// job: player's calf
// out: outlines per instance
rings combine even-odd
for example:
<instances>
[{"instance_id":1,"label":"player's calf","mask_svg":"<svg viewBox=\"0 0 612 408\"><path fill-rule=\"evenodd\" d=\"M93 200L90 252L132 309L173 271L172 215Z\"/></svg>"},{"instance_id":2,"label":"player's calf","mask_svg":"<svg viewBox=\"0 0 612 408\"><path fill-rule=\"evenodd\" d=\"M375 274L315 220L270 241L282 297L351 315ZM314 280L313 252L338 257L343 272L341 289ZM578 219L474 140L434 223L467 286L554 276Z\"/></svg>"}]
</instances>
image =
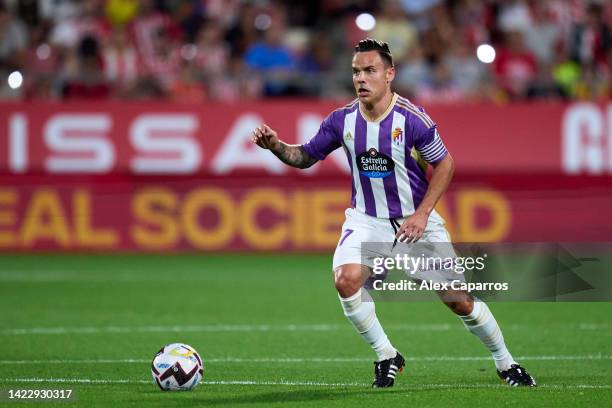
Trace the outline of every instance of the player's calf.
<instances>
[{"instance_id":1,"label":"player's calf","mask_svg":"<svg viewBox=\"0 0 612 408\"><path fill-rule=\"evenodd\" d=\"M377 356L377 361L382 361L393 357L397 354L397 350L393 347L382 327L375 313L375 304L368 294L359 289L355 294L347 298L340 297L340 301L345 315L363 339L370 345ZM364 302L363 298L368 298Z\"/></svg>"},{"instance_id":2,"label":"player's calf","mask_svg":"<svg viewBox=\"0 0 612 408\"><path fill-rule=\"evenodd\" d=\"M366 291L362 291L362 287L369 275L370 270L366 267L358 264L346 264L335 269L335 283L338 290L340 301L344 314L363 339L371 346L377 357L378 362L392 358L397 355L397 351L392 345L382 327L376 315L374 302Z\"/></svg>"},{"instance_id":3,"label":"player's calf","mask_svg":"<svg viewBox=\"0 0 612 408\"><path fill-rule=\"evenodd\" d=\"M447 291L439 293L441 299L462 321L467 329L481 340L484 346L488 348L491 353L496 366L498 375L511 386L536 386L535 380L527 372L527 371L516 362L506 346L501 330L494 317L485 303L477 299L472 298L468 293L459 291Z\"/></svg>"}]
</instances>

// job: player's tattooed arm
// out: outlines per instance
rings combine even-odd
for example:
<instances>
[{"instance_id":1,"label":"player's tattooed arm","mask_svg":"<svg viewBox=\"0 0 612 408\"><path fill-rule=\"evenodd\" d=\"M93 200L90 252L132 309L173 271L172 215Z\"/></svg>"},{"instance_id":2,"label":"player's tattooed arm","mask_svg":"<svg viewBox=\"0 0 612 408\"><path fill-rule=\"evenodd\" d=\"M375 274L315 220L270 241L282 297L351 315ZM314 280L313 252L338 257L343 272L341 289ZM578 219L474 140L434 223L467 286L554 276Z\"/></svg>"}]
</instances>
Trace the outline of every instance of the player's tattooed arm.
<instances>
[{"instance_id":1,"label":"player's tattooed arm","mask_svg":"<svg viewBox=\"0 0 612 408\"><path fill-rule=\"evenodd\" d=\"M286 164L297 168L304 169L310 167L318 161L316 159L309 155L301 145L289 145L281 141L278 148L272 151L280 160Z\"/></svg>"},{"instance_id":2,"label":"player's tattooed arm","mask_svg":"<svg viewBox=\"0 0 612 408\"><path fill-rule=\"evenodd\" d=\"M290 145L283 142L279 139L277 133L268 126L264 124L263 126L256 128L253 132L253 136L252 141L262 148L271 150L281 161L290 166L303 169L311 166L318 161L308 154L301 145Z\"/></svg>"}]
</instances>

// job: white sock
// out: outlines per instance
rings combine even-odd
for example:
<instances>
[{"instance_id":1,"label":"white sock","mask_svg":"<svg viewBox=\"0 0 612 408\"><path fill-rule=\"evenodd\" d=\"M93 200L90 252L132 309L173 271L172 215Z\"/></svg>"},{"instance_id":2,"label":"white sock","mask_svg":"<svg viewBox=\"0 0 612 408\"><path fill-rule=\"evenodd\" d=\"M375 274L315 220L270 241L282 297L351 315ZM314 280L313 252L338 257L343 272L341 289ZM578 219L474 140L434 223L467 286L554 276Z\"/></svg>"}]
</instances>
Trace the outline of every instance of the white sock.
<instances>
[{"instance_id":1,"label":"white sock","mask_svg":"<svg viewBox=\"0 0 612 408\"><path fill-rule=\"evenodd\" d=\"M512 364L516 364L512 356L504 343L504 339L500 329L495 319L486 304L478 299L474 299L474 305L472 313L466 316L459 316L468 330L479 338L484 345L491 351L497 370L502 371L509 369Z\"/></svg>"},{"instance_id":2,"label":"white sock","mask_svg":"<svg viewBox=\"0 0 612 408\"><path fill-rule=\"evenodd\" d=\"M361 288L357 293L347 298L340 297L340 301L345 315L367 343L371 345L377 356L377 361L380 361L394 357L398 351L392 346L379 321L375 313L375 306L373 300L363 301Z\"/></svg>"}]
</instances>

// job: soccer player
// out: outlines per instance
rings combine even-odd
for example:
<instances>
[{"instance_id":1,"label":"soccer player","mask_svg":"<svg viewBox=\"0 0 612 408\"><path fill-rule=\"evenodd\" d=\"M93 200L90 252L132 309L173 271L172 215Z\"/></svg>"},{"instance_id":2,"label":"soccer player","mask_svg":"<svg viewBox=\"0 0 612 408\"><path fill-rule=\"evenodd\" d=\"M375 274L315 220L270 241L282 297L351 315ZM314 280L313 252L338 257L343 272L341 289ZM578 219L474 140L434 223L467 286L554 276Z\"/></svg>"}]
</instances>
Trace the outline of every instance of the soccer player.
<instances>
[{"instance_id":1,"label":"soccer player","mask_svg":"<svg viewBox=\"0 0 612 408\"><path fill-rule=\"evenodd\" d=\"M376 354L374 388L394 386L395 377L405 365L405 359L390 342L376 315L374 301L363 301L362 288L372 273L372 264L363 258L361 242L380 242L384 236L403 243L422 242L450 242L443 220L433 208L449 185L454 169L453 160L442 141L436 125L423 109L414 105L408 100L391 91L391 86L395 73L392 56L386 43L367 38L359 42L354 51L352 62L353 82L357 97L353 102L332 112L322 123L318 132L310 141L302 145L292 145L282 142L275 131L265 124L254 130L252 141L261 147L268 149L287 165L299 168L308 168L341 146L348 158L352 176L352 208L345 210L346 218L333 259L335 282L344 314ZM485 303L462 291L439 291L442 301L461 319L468 330L479 338L492 355L499 377L511 386L536 386L535 380L513 358L506 346L499 326ZM433 167L431 179L427 180L424 169L419 165L420 157Z\"/></svg>"}]
</instances>

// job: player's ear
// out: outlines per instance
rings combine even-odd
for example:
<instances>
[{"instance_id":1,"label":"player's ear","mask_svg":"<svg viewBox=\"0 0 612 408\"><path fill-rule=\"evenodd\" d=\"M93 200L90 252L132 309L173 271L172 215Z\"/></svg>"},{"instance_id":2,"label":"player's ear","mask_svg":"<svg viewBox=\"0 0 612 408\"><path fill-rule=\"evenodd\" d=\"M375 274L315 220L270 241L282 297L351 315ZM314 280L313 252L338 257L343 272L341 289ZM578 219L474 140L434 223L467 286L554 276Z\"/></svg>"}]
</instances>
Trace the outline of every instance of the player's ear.
<instances>
[{"instance_id":1,"label":"player's ear","mask_svg":"<svg viewBox=\"0 0 612 408\"><path fill-rule=\"evenodd\" d=\"M391 83L395 77L395 67L393 66L391 66L386 69L386 81L389 85L390 81Z\"/></svg>"}]
</instances>

